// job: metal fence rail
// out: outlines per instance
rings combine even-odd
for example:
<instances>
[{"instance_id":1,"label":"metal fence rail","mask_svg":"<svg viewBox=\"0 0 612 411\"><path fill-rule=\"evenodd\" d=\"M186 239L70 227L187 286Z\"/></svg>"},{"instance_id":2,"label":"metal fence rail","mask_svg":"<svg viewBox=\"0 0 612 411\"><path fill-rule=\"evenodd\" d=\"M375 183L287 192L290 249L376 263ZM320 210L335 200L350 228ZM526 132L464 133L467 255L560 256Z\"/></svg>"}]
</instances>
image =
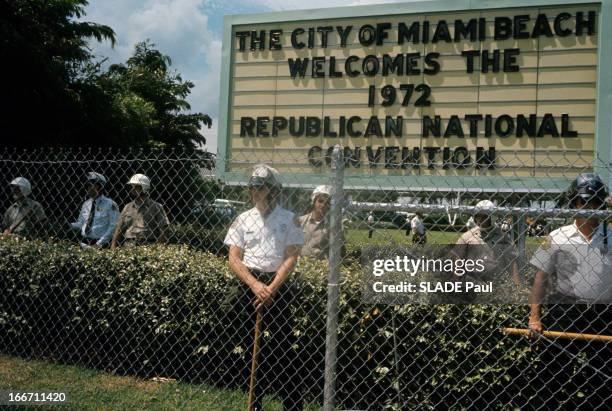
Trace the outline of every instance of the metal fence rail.
<instances>
[{"instance_id":1,"label":"metal fence rail","mask_svg":"<svg viewBox=\"0 0 612 411\"><path fill-rule=\"evenodd\" d=\"M279 167L284 186L280 204L298 217L311 213L313 181L299 180L304 173L304 160L283 151L283 161L257 157L257 152L222 162L236 167L245 177L229 185L217 180L214 157L206 153L174 151L50 150L23 151L0 149L0 212L4 213L15 202L9 182L23 176L32 184L31 198L39 202L47 218L26 235L2 235L0 243L0 352L27 357L41 357L150 378L164 376L246 391L254 322L247 308L253 295L230 271L224 237L239 215L253 207L247 184L253 162ZM444 189L397 186L397 175L381 186L355 185L355 171L344 167L343 150L333 152L328 182L332 189L325 259L300 257L283 291L264 315L257 384L272 398L264 403L303 399L308 409L424 409L604 407L611 401L611 342L566 340L544 336L531 340L504 333L502 327L528 328L529 306L521 305L367 303L362 294L367 253L390 252L420 247L411 225L416 212L422 214L427 244L455 245L466 232L469 218L477 214L491 216L495 229L505 233L516 253L522 287L529 290L537 271L532 264L534 251L548 243L548 235L578 218L610 220L611 211L570 209L562 189L551 191L547 177L541 177L543 190L524 187L479 187ZM88 196L87 172L102 173L108 181L103 192L122 212L133 199L128 182L133 174L142 173L151 180L150 198L161 205L169 221L162 244L121 243L116 250L86 248L81 231L68 226L76 221ZM542 323L560 331L610 333L610 305L588 304L546 304ZM550 180L575 179L576 167L556 167ZM495 207L477 206L480 200L493 200ZM597 163L596 170L612 171L608 165ZM292 167L302 174L281 174ZM504 169L501 157L495 167ZM517 159L506 158L509 165Z\"/></svg>"}]
</instances>

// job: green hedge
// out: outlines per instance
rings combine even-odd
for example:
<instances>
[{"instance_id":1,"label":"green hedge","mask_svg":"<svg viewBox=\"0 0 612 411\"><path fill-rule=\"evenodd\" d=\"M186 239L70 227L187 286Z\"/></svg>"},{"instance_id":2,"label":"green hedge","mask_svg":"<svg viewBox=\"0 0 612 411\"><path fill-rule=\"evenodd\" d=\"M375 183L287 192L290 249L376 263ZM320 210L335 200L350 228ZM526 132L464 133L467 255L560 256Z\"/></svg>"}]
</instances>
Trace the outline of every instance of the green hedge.
<instances>
[{"instance_id":1,"label":"green hedge","mask_svg":"<svg viewBox=\"0 0 612 411\"><path fill-rule=\"evenodd\" d=\"M228 332L229 325L240 319L229 319L224 315L237 284L224 259L180 245L124 248L116 251L83 251L74 245L0 239L0 349L10 354L74 362L122 373L173 376L189 381L202 381L227 386L236 385L236 366L244 354L239 348L242 344ZM342 407L368 409L397 408L398 390L401 386L406 407L412 408L455 403L499 407L526 403L528 380L532 375L534 354L531 344L523 339L504 337L498 330L504 324L517 325L509 317L525 318L525 307L446 306L442 305L374 306L360 303L359 267L353 259L350 264L343 267L344 282L340 300L338 395ZM295 307L294 333L298 338L296 348L307 352L305 385L311 398L318 398L322 395L326 297L326 266L320 262L301 260L297 268L294 281L300 305ZM394 330L401 364L394 364Z\"/></svg>"}]
</instances>

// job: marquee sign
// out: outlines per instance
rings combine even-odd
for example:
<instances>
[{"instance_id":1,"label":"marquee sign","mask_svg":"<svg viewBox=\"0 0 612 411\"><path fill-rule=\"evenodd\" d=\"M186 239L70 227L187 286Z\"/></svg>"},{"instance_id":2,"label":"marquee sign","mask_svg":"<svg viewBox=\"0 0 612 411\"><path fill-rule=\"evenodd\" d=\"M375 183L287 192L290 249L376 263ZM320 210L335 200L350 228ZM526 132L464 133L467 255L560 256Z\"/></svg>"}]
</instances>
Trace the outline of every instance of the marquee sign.
<instances>
[{"instance_id":1,"label":"marquee sign","mask_svg":"<svg viewBox=\"0 0 612 411\"><path fill-rule=\"evenodd\" d=\"M597 78L602 56L602 16L610 3L560 3L505 9L516 2L499 2L498 8L475 8L477 3L452 2L454 9L447 10L451 2L421 2L392 6L370 6L302 12L227 17L224 44L224 66L219 156L225 177L236 176L246 167L259 162L270 162L286 173L322 177L329 174L331 148L338 143L344 147L347 176L368 186L367 179L395 178L397 183L409 179L435 185L454 176L464 183L475 177L519 178L536 183L539 176L563 177L592 167L607 157L608 146L597 133L608 131L603 140L609 140L610 118L598 118L598 94L610 84Z\"/></svg>"}]
</instances>

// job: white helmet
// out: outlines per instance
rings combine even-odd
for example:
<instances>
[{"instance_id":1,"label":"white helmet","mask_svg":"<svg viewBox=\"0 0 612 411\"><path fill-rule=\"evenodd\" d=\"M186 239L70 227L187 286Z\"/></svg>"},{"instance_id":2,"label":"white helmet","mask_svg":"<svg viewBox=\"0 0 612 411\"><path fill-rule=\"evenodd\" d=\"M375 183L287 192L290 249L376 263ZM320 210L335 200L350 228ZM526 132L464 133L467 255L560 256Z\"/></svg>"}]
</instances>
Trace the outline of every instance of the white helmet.
<instances>
[{"instance_id":1,"label":"white helmet","mask_svg":"<svg viewBox=\"0 0 612 411\"><path fill-rule=\"evenodd\" d=\"M492 201L488 200L480 200L476 205L477 208L482 209L491 209L495 208L495 204Z\"/></svg>"},{"instance_id":2,"label":"white helmet","mask_svg":"<svg viewBox=\"0 0 612 411\"><path fill-rule=\"evenodd\" d=\"M128 183L130 185L140 185L145 193L149 192L150 186L150 179L146 176L142 174L134 174L130 179Z\"/></svg>"},{"instance_id":3,"label":"white helmet","mask_svg":"<svg viewBox=\"0 0 612 411\"><path fill-rule=\"evenodd\" d=\"M313 191L311 197L311 201L312 199L313 203L317 196L322 195L331 196L331 193L332 187L328 185L321 185L316 187Z\"/></svg>"},{"instance_id":4,"label":"white helmet","mask_svg":"<svg viewBox=\"0 0 612 411\"><path fill-rule=\"evenodd\" d=\"M18 177L11 181L10 185L13 186L19 187L22 194L25 198L31 194L31 184L26 178L22 177Z\"/></svg>"},{"instance_id":5,"label":"white helmet","mask_svg":"<svg viewBox=\"0 0 612 411\"><path fill-rule=\"evenodd\" d=\"M282 188L282 184L280 180L280 176L279 172L275 169L267 165L263 164L259 164L254 166L253 172L249 180L248 185L250 187L260 187L266 185L272 187Z\"/></svg>"},{"instance_id":6,"label":"white helmet","mask_svg":"<svg viewBox=\"0 0 612 411\"><path fill-rule=\"evenodd\" d=\"M87 180L92 183L97 183L103 186L107 183L107 179L101 174L96 172L91 172L87 173Z\"/></svg>"}]
</instances>

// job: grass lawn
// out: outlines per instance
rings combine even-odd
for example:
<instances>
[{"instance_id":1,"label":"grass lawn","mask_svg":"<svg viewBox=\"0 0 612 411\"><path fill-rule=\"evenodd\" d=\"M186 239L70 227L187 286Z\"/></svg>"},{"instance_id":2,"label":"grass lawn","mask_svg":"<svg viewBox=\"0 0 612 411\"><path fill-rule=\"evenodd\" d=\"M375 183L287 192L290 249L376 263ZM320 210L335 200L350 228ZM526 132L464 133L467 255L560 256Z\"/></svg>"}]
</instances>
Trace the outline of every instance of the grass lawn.
<instances>
[{"instance_id":1,"label":"grass lawn","mask_svg":"<svg viewBox=\"0 0 612 411\"><path fill-rule=\"evenodd\" d=\"M43 391L68 392L68 408L78 410L95 410L118 409L143 410L226 410L247 410L247 395L240 391L223 390L205 385L191 384L176 382L159 382L131 377L117 376L100 371L74 366L55 364L42 361L28 361L18 358L0 355L0 390ZM280 402L267 396L264 401L264 409L269 410L282 410ZM312 405L306 409L313 410L320 408Z\"/></svg>"}]
</instances>

